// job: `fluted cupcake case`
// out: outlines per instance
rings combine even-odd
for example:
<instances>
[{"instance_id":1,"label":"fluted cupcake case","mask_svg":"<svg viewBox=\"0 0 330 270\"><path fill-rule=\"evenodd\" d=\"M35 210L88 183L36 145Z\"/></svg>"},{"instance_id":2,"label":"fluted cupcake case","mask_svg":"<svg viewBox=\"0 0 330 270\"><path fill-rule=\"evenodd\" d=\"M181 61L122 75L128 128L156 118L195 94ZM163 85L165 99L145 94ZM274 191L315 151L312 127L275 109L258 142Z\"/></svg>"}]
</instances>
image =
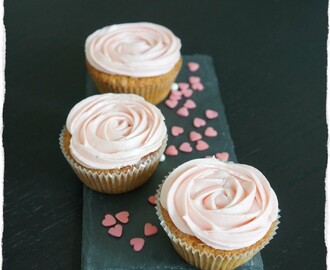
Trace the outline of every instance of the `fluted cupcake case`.
<instances>
[{"instance_id":1,"label":"fluted cupcake case","mask_svg":"<svg viewBox=\"0 0 330 270\"><path fill-rule=\"evenodd\" d=\"M148 101L153 104L158 104L166 98L170 91L171 87L177 76L181 68L182 64L182 59L180 59L175 65L172 70L165 74L157 76L151 77L133 77L121 75L112 74L108 74L100 71L91 66L87 61L86 63L87 69L96 87L100 93L106 93L110 92L115 93L129 93L136 94L143 97Z\"/></svg>"},{"instance_id":2,"label":"fluted cupcake case","mask_svg":"<svg viewBox=\"0 0 330 270\"><path fill-rule=\"evenodd\" d=\"M164 229L170 239L173 246L179 255L188 263L200 269L207 270L229 270L234 269L250 260L255 254L265 247L274 236L278 228L279 220L274 221L265 236L257 242L249 247L233 250L219 250L208 246L196 237L181 232L173 223L166 210L161 206L160 199L160 194L162 185L160 185L156 195L157 200L156 211L161 225Z\"/></svg>"},{"instance_id":3,"label":"fluted cupcake case","mask_svg":"<svg viewBox=\"0 0 330 270\"><path fill-rule=\"evenodd\" d=\"M122 168L106 170L94 169L90 169L83 166L76 162L70 153L70 140L71 136L67 129L64 126L59 139L61 149L66 159L82 183L91 189L102 193L115 194L124 193L135 189L144 184L150 177L157 167L161 156L165 149L167 141L167 136L163 141L161 146L158 150L143 157L141 159L138 163L132 166L126 166Z\"/></svg>"}]
</instances>

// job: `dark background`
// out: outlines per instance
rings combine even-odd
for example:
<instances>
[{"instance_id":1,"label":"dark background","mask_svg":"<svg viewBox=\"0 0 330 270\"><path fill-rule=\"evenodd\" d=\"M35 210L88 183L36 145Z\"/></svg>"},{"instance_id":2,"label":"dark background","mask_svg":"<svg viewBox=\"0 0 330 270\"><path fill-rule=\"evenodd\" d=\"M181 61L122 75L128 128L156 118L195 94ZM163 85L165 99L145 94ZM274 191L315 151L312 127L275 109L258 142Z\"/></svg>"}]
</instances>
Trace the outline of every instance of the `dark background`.
<instances>
[{"instance_id":1,"label":"dark background","mask_svg":"<svg viewBox=\"0 0 330 270\"><path fill-rule=\"evenodd\" d=\"M267 176L278 196L281 210L281 223L277 236L262 252L265 269L325 269L324 221L326 150L327 133L325 112L326 76L327 1L260 1L214 1L184 0L114 1L32 0L26 1L10 0L4 1L6 36L6 91L4 111L4 132L3 137L5 151L3 269L80 269L82 201L82 187L62 155L58 145L59 133L72 106L85 96L84 42L86 37L98 28L115 23L149 21L165 25L182 39L182 54L207 53L213 57L229 124L238 160L257 167Z\"/></svg>"}]
</instances>

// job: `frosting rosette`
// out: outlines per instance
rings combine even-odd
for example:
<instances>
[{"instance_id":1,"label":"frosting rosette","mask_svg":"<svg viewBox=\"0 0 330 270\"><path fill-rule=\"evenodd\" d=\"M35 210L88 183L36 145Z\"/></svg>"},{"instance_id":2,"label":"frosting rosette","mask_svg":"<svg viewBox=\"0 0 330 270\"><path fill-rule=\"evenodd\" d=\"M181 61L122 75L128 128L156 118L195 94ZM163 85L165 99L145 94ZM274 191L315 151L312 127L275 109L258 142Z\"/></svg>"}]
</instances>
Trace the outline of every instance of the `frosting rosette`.
<instances>
[{"instance_id":1,"label":"frosting rosette","mask_svg":"<svg viewBox=\"0 0 330 270\"><path fill-rule=\"evenodd\" d=\"M124 75L134 77L149 77L161 75L170 71L179 60L181 56L180 52L181 46L181 41L170 30L163 26L151 23L142 22L138 23L131 23L119 24L105 27L94 32L86 39L85 46L85 52L87 61L96 69L105 73Z\"/></svg>"},{"instance_id":2,"label":"frosting rosette","mask_svg":"<svg viewBox=\"0 0 330 270\"><path fill-rule=\"evenodd\" d=\"M264 175L257 169L247 165L223 162L214 158L192 160L183 164L177 168L167 177L162 186L160 196L160 202L163 208L166 209L174 225L182 232L196 237L209 246L216 249L227 250L239 249L250 246L265 236L272 224L278 218L278 203L276 195Z\"/></svg>"},{"instance_id":3,"label":"frosting rosette","mask_svg":"<svg viewBox=\"0 0 330 270\"><path fill-rule=\"evenodd\" d=\"M100 169L104 170L109 169L119 168L136 164L145 156L158 150L162 145L163 141L167 135L167 131L163 116L161 112L158 108L146 101L142 97L132 94L109 94L95 95L85 99L75 105L70 112L67 118L66 127L71 135L70 144L70 151L75 160L87 168Z\"/></svg>"}]
</instances>

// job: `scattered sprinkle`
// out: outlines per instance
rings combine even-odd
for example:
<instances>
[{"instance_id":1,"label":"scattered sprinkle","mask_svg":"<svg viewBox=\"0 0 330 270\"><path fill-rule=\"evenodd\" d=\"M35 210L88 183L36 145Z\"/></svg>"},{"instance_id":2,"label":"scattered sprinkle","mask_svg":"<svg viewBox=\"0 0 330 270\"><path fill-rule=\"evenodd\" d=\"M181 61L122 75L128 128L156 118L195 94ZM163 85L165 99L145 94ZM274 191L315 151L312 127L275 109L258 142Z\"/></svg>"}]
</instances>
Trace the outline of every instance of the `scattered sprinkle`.
<instances>
[{"instance_id":1,"label":"scattered sprinkle","mask_svg":"<svg viewBox=\"0 0 330 270\"><path fill-rule=\"evenodd\" d=\"M187 108L183 107L182 107L178 109L176 113L178 113L176 114L183 117L187 117L189 116L189 112Z\"/></svg>"},{"instance_id":2,"label":"scattered sprinkle","mask_svg":"<svg viewBox=\"0 0 330 270\"><path fill-rule=\"evenodd\" d=\"M195 131L191 131L189 134L189 137L192 142L194 142L202 139L202 135L199 133Z\"/></svg>"},{"instance_id":3,"label":"scattered sprinkle","mask_svg":"<svg viewBox=\"0 0 330 270\"><path fill-rule=\"evenodd\" d=\"M194 72L198 70L200 66L198 63L194 62L188 62L187 65L188 69L190 72Z\"/></svg>"},{"instance_id":4,"label":"scattered sprinkle","mask_svg":"<svg viewBox=\"0 0 330 270\"><path fill-rule=\"evenodd\" d=\"M122 211L120 212L115 215L116 219L122 223L126 224L126 222L127 224L129 220L128 216L129 218L129 212L125 211Z\"/></svg>"},{"instance_id":5,"label":"scattered sprinkle","mask_svg":"<svg viewBox=\"0 0 330 270\"><path fill-rule=\"evenodd\" d=\"M123 229L122 225L118 224L108 230L108 234L109 234L114 237L120 238L122 235Z\"/></svg>"},{"instance_id":6,"label":"scattered sprinkle","mask_svg":"<svg viewBox=\"0 0 330 270\"><path fill-rule=\"evenodd\" d=\"M102 225L106 227L108 227L112 226L116 224L116 221L114 217L110 214L106 214L102 222Z\"/></svg>"},{"instance_id":7,"label":"scattered sprinkle","mask_svg":"<svg viewBox=\"0 0 330 270\"><path fill-rule=\"evenodd\" d=\"M179 89L179 85L177 83L173 83L171 86L171 91L177 91Z\"/></svg>"},{"instance_id":8,"label":"scattered sprinkle","mask_svg":"<svg viewBox=\"0 0 330 270\"><path fill-rule=\"evenodd\" d=\"M182 127L177 126L173 126L171 129L171 132L174 137L175 135L175 137L180 135L183 134L184 130Z\"/></svg>"},{"instance_id":9,"label":"scattered sprinkle","mask_svg":"<svg viewBox=\"0 0 330 270\"><path fill-rule=\"evenodd\" d=\"M130 241L130 245L132 246L134 251L137 252L141 251L143 249L145 242L146 241L142 238L132 238Z\"/></svg>"},{"instance_id":10,"label":"scattered sprinkle","mask_svg":"<svg viewBox=\"0 0 330 270\"><path fill-rule=\"evenodd\" d=\"M217 118L219 114L218 113L218 112L213 110L207 109L205 113L206 118L209 119L213 119Z\"/></svg>"},{"instance_id":11,"label":"scattered sprinkle","mask_svg":"<svg viewBox=\"0 0 330 270\"><path fill-rule=\"evenodd\" d=\"M171 146L168 146L165 152L166 155L170 156L174 156L178 155L178 151L174 145L169 145Z\"/></svg>"},{"instance_id":12,"label":"scattered sprinkle","mask_svg":"<svg viewBox=\"0 0 330 270\"><path fill-rule=\"evenodd\" d=\"M213 127L209 127L205 129L204 134L205 136L210 137L216 137L218 133L217 132Z\"/></svg>"},{"instance_id":13,"label":"scattered sprinkle","mask_svg":"<svg viewBox=\"0 0 330 270\"><path fill-rule=\"evenodd\" d=\"M188 142L185 142L181 144L179 148L179 150L183 152L188 153L192 152L192 150L193 150L191 146Z\"/></svg>"},{"instance_id":14,"label":"scattered sprinkle","mask_svg":"<svg viewBox=\"0 0 330 270\"><path fill-rule=\"evenodd\" d=\"M197 140L196 149L198 151L203 151L208 149L209 147L209 146L205 141L201 140L199 140L198 142Z\"/></svg>"},{"instance_id":15,"label":"scattered sprinkle","mask_svg":"<svg viewBox=\"0 0 330 270\"><path fill-rule=\"evenodd\" d=\"M203 119L196 117L195 119L194 117L193 124L196 128L202 127L206 125L206 121Z\"/></svg>"}]
</instances>

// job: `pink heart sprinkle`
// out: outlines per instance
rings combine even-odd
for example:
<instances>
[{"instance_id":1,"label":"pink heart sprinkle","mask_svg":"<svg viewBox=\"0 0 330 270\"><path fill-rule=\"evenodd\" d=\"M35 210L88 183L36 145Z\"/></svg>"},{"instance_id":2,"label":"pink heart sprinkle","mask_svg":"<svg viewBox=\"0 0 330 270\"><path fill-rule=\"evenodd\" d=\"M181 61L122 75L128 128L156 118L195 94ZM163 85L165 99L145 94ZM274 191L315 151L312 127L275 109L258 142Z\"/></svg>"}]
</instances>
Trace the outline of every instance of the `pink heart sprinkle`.
<instances>
[{"instance_id":1,"label":"pink heart sprinkle","mask_svg":"<svg viewBox=\"0 0 330 270\"><path fill-rule=\"evenodd\" d=\"M172 92L171 95L176 96L180 96L181 97L182 96L182 92L180 91L174 91L176 92Z\"/></svg>"},{"instance_id":2,"label":"pink heart sprinkle","mask_svg":"<svg viewBox=\"0 0 330 270\"><path fill-rule=\"evenodd\" d=\"M208 127L207 129L206 127L205 133L204 131L205 136L210 137L216 137L218 133L217 132L213 127Z\"/></svg>"},{"instance_id":3,"label":"pink heart sprinkle","mask_svg":"<svg viewBox=\"0 0 330 270\"><path fill-rule=\"evenodd\" d=\"M206 117L206 118L210 119L214 119L218 117L218 112L213 110L207 109L205 113Z\"/></svg>"},{"instance_id":4,"label":"pink heart sprinkle","mask_svg":"<svg viewBox=\"0 0 330 270\"><path fill-rule=\"evenodd\" d=\"M177 101L181 100L182 97L178 95L174 95L172 93L169 97L170 100L173 100Z\"/></svg>"},{"instance_id":5,"label":"pink heart sprinkle","mask_svg":"<svg viewBox=\"0 0 330 270\"><path fill-rule=\"evenodd\" d=\"M122 225L118 224L117 225L109 229L108 232L111 236L118 237L118 238L122 236L123 229Z\"/></svg>"},{"instance_id":6,"label":"pink heart sprinkle","mask_svg":"<svg viewBox=\"0 0 330 270\"><path fill-rule=\"evenodd\" d=\"M190 72L194 72L198 70L200 66L198 63L194 62L190 62L188 63L187 64L188 69Z\"/></svg>"},{"instance_id":7,"label":"pink heart sprinkle","mask_svg":"<svg viewBox=\"0 0 330 270\"><path fill-rule=\"evenodd\" d=\"M181 91L189 88L189 84L187 83L181 82L179 83L178 84L178 85Z\"/></svg>"},{"instance_id":8,"label":"pink heart sprinkle","mask_svg":"<svg viewBox=\"0 0 330 270\"><path fill-rule=\"evenodd\" d=\"M193 84L200 83L200 77L194 76L190 76L189 79L188 78L190 84Z\"/></svg>"},{"instance_id":9,"label":"pink heart sprinkle","mask_svg":"<svg viewBox=\"0 0 330 270\"><path fill-rule=\"evenodd\" d=\"M181 144L179 148L179 150L183 152L188 153L192 152L192 150L193 150L191 146L188 142L185 142Z\"/></svg>"},{"instance_id":10,"label":"pink heart sprinkle","mask_svg":"<svg viewBox=\"0 0 330 270\"><path fill-rule=\"evenodd\" d=\"M191 131L189 135L191 141L194 142L199 140L202 139L202 135L199 133L195 131Z\"/></svg>"},{"instance_id":11,"label":"pink heart sprinkle","mask_svg":"<svg viewBox=\"0 0 330 270\"><path fill-rule=\"evenodd\" d=\"M145 242L146 241L142 238L132 238L130 241L130 245L132 246L134 251L138 252L142 250L144 246Z\"/></svg>"},{"instance_id":12,"label":"pink heart sprinkle","mask_svg":"<svg viewBox=\"0 0 330 270\"><path fill-rule=\"evenodd\" d=\"M157 201L156 196L152 195L150 197L149 195L148 201L150 204L155 205L156 205L156 199Z\"/></svg>"},{"instance_id":13,"label":"pink heart sprinkle","mask_svg":"<svg viewBox=\"0 0 330 270\"><path fill-rule=\"evenodd\" d=\"M205 158L212 158L212 156L205 156Z\"/></svg>"},{"instance_id":14,"label":"pink heart sprinkle","mask_svg":"<svg viewBox=\"0 0 330 270\"><path fill-rule=\"evenodd\" d=\"M176 100L167 99L165 102L166 106L170 108L170 109L174 109L178 104L178 101Z\"/></svg>"},{"instance_id":15,"label":"pink heart sprinkle","mask_svg":"<svg viewBox=\"0 0 330 270\"><path fill-rule=\"evenodd\" d=\"M110 214L106 214L105 217L102 222L102 225L106 227L112 226L117 223L116 222L116 221L114 217Z\"/></svg>"},{"instance_id":16,"label":"pink heart sprinkle","mask_svg":"<svg viewBox=\"0 0 330 270\"><path fill-rule=\"evenodd\" d=\"M224 161L228 161L229 157L229 153L227 152L223 152L219 153L216 153L215 157L216 155L216 159L217 158L220 160Z\"/></svg>"},{"instance_id":17,"label":"pink heart sprinkle","mask_svg":"<svg viewBox=\"0 0 330 270\"><path fill-rule=\"evenodd\" d=\"M165 152L166 155L170 156L174 156L178 155L178 151L174 145L169 145L171 146L168 146Z\"/></svg>"},{"instance_id":18,"label":"pink heart sprinkle","mask_svg":"<svg viewBox=\"0 0 330 270\"><path fill-rule=\"evenodd\" d=\"M157 234L158 230L158 228L149 223L146 223L144 227L144 235L147 236L151 236Z\"/></svg>"},{"instance_id":19,"label":"pink heart sprinkle","mask_svg":"<svg viewBox=\"0 0 330 270\"><path fill-rule=\"evenodd\" d=\"M186 89L181 91L184 97L191 97L193 93L193 90L189 89Z\"/></svg>"},{"instance_id":20,"label":"pink heart sprinkle","mask_svg":"<svg viewBox=\"0 0 330 270\"><path fill-rule=\"evenodd\" d=\"M173 136L177 136L181 135L184 131L185 130L181 127L177 126L173 126L171 129L171 132Z\"/></svg>"},{"instance_id":21,"label":"pink heart sprinkle","mask_svg":"<svg viewBox=\"0 0 330 270\"><path fill-rule=\"evenodd\" d=\"M194 117L193 124L196 128L197 128L205 126L206 124L205 120L197 117L195 119Z\"/></svg>"},{"instance_id":22,"label":"pink heart sprinkle","mask_svg":"<svg viewBox=\"0 0 330 270\"><path fill-rule=\"evenodd\" d=\"M118 213L115 216L120 222L125 224L128 223L129 219L128 216L129 218L129 213L126 211L122 211Z\"/></svg>"},{"instance_id":23,"label":"pink heart sprinkle","mask_svg":"<svg viewBox=\"0 0 330 270\"><path fill-rule=\"evenodd\" d=\"M189 112L187 108L183 107L182 107L178 109L176 113L178 113L176 114L183 117L187 117L189 116Z\"/></svg>"},{"instance_id":24,"label":"pink heart sprinkle","mask_svg":"<svg viewBox=\"0 0 330 270\"><path fill-rule=\"evenodd\" d=\"M196 108L196 104L193 100L189 99L187 99L184 104L183 106L189 109L191 109Z\"/></svg>"},{"instance_id":25,"label":"pink heart sprinkle","mask_svg":"<svg viewBox=\"0 0 330 270\"><path fill-rule=\"evenodd\" d=\"M191 88L194 90L203 91L204 89L204 87L202 83L195 83L191 85Z\"/></svg>"},{"instance_id":26,"label":"pink heart sprinkle","mask_svg":"<svg viewBox=\"0 0 330 270\"><path fill-rule=\"evenodd\" d=\"M203 151L208 149L209 147L209 146L205 141L201 140L199 140L198 142L197 140L196 150L199 151Z\"/></svg>"}]
</instances>

